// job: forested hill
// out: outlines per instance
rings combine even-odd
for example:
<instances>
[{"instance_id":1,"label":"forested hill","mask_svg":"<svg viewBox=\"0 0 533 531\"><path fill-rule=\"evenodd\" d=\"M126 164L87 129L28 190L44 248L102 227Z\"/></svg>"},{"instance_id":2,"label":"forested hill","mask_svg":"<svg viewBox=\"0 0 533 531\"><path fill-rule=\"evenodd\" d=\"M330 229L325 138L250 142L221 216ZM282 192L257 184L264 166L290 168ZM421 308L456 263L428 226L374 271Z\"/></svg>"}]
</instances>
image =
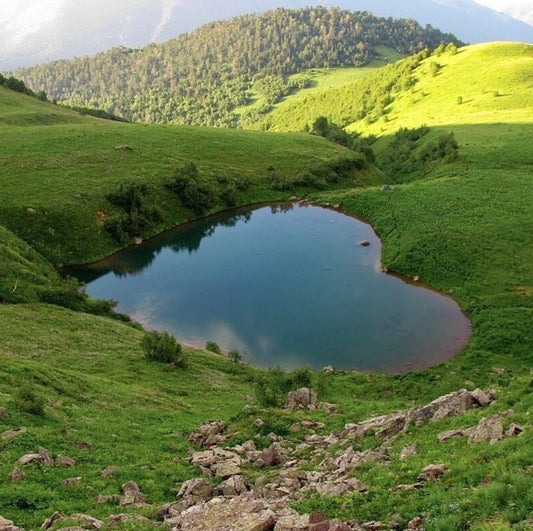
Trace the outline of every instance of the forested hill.
<instances>
[{"instance_id":1,"label":"forested hill","mask_svg":"<svg viewBox=\"0 0 533 531\"><path fill-rule=\"evenodd\" d=\"M284 76L313 67L364 66L378 55L377 46L385 46L403 54L410 54L426 48L434 48L442 42L458 41L453 35L444 34L430 26L424 28L411 19L378 18L367 12L352 12L335 8L307 8L298 10L279 9L259 15L248 15L221 22L212 23L160 45L152 44L141 49L117 48L94 56L18 70L14 74L35 91L43 90L50 98L76 106L98 108L133 121L225 126L238 126L239 117L233 112L235 108L249 104L252 91L263 96L267 104L272 104L296 88Z\"/></svg>"}]
</instances>

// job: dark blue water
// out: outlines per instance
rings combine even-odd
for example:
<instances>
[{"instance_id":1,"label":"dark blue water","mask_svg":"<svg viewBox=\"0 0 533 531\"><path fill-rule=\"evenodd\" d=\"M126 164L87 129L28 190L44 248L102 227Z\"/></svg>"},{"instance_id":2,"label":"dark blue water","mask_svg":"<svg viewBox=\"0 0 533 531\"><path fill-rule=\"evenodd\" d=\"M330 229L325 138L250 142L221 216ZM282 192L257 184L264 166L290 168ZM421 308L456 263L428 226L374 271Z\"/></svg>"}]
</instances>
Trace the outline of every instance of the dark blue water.
<instances>
[{"instance_id":1,"label":"dark blue water","mask_svg":"<svg viewBox=\"0 0 533 531\"><path fill-rule=\"evenodd\" d=\"M298 204L284 204L237 211L186 225L86 268L68 272L87 283L87 291L92 297L119 300L118 309L151 329L166 329L185 343L203 346L206 340L214 340L224 350L238 349L245 360L263 367L281 366L287 368L304 365L316 369L332 364L335 368L400 372L432 366L450 358L464 346L470 334L470 324L452 299L379 271L381 244L370 226L333 210ZM358 244L361 239L370 241L368 248Z\"/></svg>"}]
</instances>

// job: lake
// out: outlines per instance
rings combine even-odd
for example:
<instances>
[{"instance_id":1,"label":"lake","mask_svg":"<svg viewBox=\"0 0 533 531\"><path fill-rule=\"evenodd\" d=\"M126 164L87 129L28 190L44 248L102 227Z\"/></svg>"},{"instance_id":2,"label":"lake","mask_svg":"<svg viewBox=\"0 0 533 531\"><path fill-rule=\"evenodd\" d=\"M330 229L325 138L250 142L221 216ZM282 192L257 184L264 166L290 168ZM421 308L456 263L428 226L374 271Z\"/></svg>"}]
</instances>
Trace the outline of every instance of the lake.
<instances>
[{"instance_id":1,"label":"lake","mask_svg":"<svg viewBox=\"0 0 533 531\"><path fill-rule=\"evenodd\" d=\"M87 293L94 297L118 300L117 310L127 314L147 328L168 330L184 343L201 346L208 340L215 341L224 351L238 350L245 361L264 367L280 366L286 369L304 365L316 370L328 365L341 369L388 372L402 372L429 367L447 360L463 348L470 336L470 323L453 300L434 291L380 271L381 243L371 227L363 222L333 210L301 203L285 203L237 210L187 224L93 264L69 269L67 273L86 283ZM359 245L362 240L369 242L368 246Z\"/></svg>"}]
</instances>

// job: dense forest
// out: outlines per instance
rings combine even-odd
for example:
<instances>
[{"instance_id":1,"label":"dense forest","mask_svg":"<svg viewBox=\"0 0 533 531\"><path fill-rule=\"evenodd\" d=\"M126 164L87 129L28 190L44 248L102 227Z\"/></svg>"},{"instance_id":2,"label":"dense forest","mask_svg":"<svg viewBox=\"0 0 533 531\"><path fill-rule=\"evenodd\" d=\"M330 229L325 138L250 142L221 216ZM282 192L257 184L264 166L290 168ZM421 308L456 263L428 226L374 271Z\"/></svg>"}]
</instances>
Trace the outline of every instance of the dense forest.
<instances>
[{"instance_id":1,"label":"dense forest","mask_svg":"<svg viewBox=\"0 0 533 531\"><path fill-rule=\"evenodd\" d=\"M367 12L352 12L335 8L308 8L299 10L279 9L259 15L247 15L227 21L212 23L163 44L151 44L141 49L117 48L94 56L18 70L14 74L35 90L45 91L49 98L76 107L96 108L131 121L238 127L241 117L234 112L236 108L250 104L254 93L260 95L266 103L258 114L268 112L270 106L289 93L305 85L306 80L300 80L297 85L287 79L288 75L315 67L364 66L377 55L376 46L380 45L392 48L403 54L416 53L425 48L434 48L444 42L458 42L453 35L444 34L430 26L423 28L415 20L406 19L378 18Z\"/></svg>"}]
</instances>

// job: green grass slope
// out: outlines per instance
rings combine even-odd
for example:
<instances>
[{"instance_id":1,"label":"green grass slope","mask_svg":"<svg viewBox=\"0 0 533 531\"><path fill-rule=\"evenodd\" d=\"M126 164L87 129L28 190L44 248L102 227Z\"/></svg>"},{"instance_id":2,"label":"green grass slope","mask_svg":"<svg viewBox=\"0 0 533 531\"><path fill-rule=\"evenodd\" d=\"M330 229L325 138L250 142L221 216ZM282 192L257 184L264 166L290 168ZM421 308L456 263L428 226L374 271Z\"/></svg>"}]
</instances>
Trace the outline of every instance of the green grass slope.
<instances>
[{"instance_id":1,"label":"green grass slope","mask_svg":"<svg viewBox=\"0 0 533 531\"><path fill-rule=\"evenodd\" d=\"M236 179L245 179L250 183L246 190L235 190L235 205L289 197L294 194L293 190L272 192L273 176L289 181L310 170L352 155L350 151L315 137L298 134L266 135L260 132L169 126L151 126L113 122L87 117L1 88L0 93L0 162L2 198L0 209L0 222L21 237L56 265L86 262L111 253L118 247L104 228L104 221L118 209L105 198L121 183L128 181L147 184L148 189L148 203L161 207L162 219L139 236L145 237L174 226L195 215L182 205L177 196L165 187L178 167L189 161L196 164L206 184L214 189L221 188L220 182L231 182ZM361 172L349 184L376 182L375 176ZM209 211L227 208L220 200Z\"/></svg>"},{"instance_id":2,"label":"green grass slope","mask_svg":"<svg viewBox=\"0 0 533 531\"><path fill-rule=\"evenodd\" d=\"M258 125L262 128L277 131L299 131L311 126L316 117L324 115L337 124L359 133L381 135L405 127L415 127L425 124L434 126L451 124L508 122L515 123L530 123L533 111L533 93L531 81L533 77L533 46L526 44L504 43L486 43L460 48L456 54L447 50L429 54L419 54L418 59L411 57L380 69L353 83L324 92L309 95L300 101L289 102L271 113Z\"/></svg>"},{"instance_id":3,"label":"green grass slope","mask_svg":"<svg viewBox=\"0 0 533 531\"><path fill-rule=\"evenodd\" d=\"M472 322L473 334L469 345L449 362L425 371L400 375L366 374L348 371L313 378L322 399L340 405L336 415L258 408L255 401L249 414L242 411L247 395L254 395L253 380L261 371L200 350L187 349L188 367L181 371L145 361L139 344L143 332L125 323L42 303L0 304L0 406L8 410L9 419L0 421L0 431L24 426L27 432L0 442L0 514L32 530L55 511L88 513L101 518L121 510L115 504L95 502L96 494L119 494L122 483L137 480L151 506L130 510L154 517L157 505L174 499L177 482L200 474L187 464L188 433L204 420L221 419L228 421L236 443L253 437L260 448L269 445L270 430L300 443L307 433L292 433L289 426L305 417L326 423L327 429L341 429L344 424L426 403L440 395L462 388L494 388L497 400L487 409L473 410L466 415L410 428L391 443L390 460L360 466L352 473L370 488L367 494L354 493L332 498L311 497L296 505L302 511L322 510L330 517L388 522L395 518L405 522L423 512L425 529L529 529L533 496L531 477L533 337L530 324L533 317L533 217L531 213L533 149L527 141L533 132L528 101L532 90L527 80L521 84L523 111L518 96L488 98L499 107L473 110L477 118L451 117L421 140L429 142L445 124L459 142L459 158L425 167L423 179L413 178L386 193L376 186L378 174L367 171L356 178L356 189L342 181L327 191L299 190L318 203L339 203L343 211L366 218L383 238L383 266L453 295ZM68 261L69 257L94 255L116 247L92 220L82 232L84 215L98 217L98 210L113 211L104 197L111 185L129 177L156 187L164 209L176 208L169 217L175 223L192 214L177 202L172 204L161 184L179 161L194 160L210 179L221 165L232 175L250 174L253 184L238 201L268 200L292 193L267 186L272 171L294 175L307 165L344 154L344 150L305 135L283 135L110 124L20 99L19 125L1 126L0 154L3 167L0 192L0 223L14 230L1 229L0 264L8 280L0 285L7 295L28 286L27 294L58 282L49 263L12 233L16 231L51 260ZM525 432L492 445L487 442L470 444L462 437L441 444L436 437L441 431L474 426L481 418L511 409L504 426L516 421ZM6 479L20 455L41 448L77 459L75 469L31 465L22 467L27 477L18 484ZM401 114L399 104L410 96L399 86L389 114L396 119L360 122L380 135L374 147L380 159L400 124L408 121L409 104ZM415 483L420 469L431 463L443 463L450 469L443 479L414 491L390 492L397 485ZM432 79L441 82L446 71L445 61L457 61L468 53L483 62L477 54L500 46L516 52L522 45L500 44L469 48L437 58L443 65ZM42 415L25 412L19 389L31 386L45 401ZM56 125L21 125L37 109L64 114ZM397 457L405 444L417 444L421 453L405 462ZM379 444L372 435L352 442L357 452ZM121 467L113 477L99 478L99 472L108 464ZM425 82L422 73L431 57L418 62L417 84ZM70 488L61 482L75 476L83 477L82 483ZM431 127L435 118L420 112L419 119ZM454 99L468 88L466 73ZM132 151L115 151L114 145L131 145ZM312 455L305 455L307 469L315 467ZM265 421L264 429L253 425L258 416ZM244 471L253 480L259 472L252 468ZM519 82L518 68L507 73ZM70 227L62 228L65 219L73 219ZM495 90L503 92L506 77ZM320 115L330 108L326 99ZM502 110L502 101L515 101Z\"/></svg>"}]
</instances>

